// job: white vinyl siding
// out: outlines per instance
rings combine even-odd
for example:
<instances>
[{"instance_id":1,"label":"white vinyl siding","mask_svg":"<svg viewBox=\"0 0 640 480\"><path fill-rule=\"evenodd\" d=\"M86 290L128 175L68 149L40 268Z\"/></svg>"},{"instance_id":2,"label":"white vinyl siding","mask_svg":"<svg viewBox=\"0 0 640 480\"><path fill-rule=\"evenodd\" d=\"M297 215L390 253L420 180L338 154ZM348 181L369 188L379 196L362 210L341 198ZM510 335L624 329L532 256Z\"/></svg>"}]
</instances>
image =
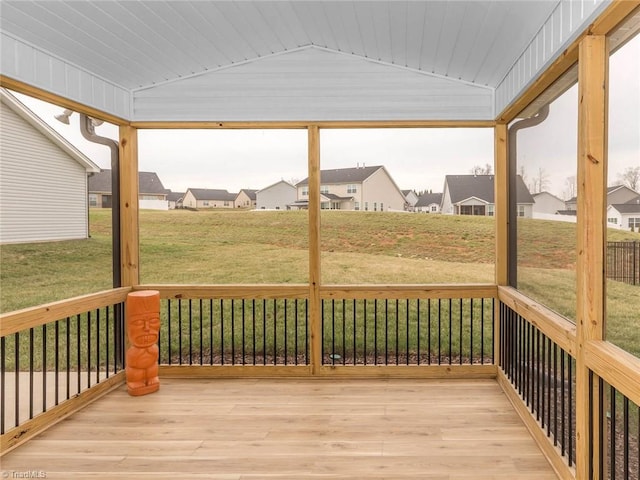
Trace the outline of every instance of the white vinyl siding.
<instances>
[{"instance_id":1,"label":"white vinyl siding","mask_svg":"<svg viewBox=\"0 0 640 480\"><path fill-rule=\"evenodd\" d=\"M0 121L2 125L0 136L0 243L30 242L84 238L88 237L87 220L88 201L87 196L87 174L85 168L59 148L4 104L0 104Z\"/></svg>"}]
</instances>

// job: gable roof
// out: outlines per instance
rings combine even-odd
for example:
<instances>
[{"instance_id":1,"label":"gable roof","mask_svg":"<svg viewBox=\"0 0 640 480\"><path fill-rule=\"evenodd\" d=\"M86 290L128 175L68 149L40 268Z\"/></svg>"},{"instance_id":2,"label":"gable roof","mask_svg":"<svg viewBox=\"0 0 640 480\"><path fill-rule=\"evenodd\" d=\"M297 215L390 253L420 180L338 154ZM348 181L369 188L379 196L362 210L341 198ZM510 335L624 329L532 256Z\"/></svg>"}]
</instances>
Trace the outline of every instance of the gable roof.
<instances>
[{"instance_id":1,"label":"gable roof","mask_svg":"<svg viewBox=\"0 0 640 480\"><path fill-rule=\"evenodd\" d=\"M475 197L490 204L494 204L494 175L446 175L444 184L448 185L450 199L453 204L461 202L469 198ZM531 204L536 203L519 174L516 181L516 193L517 203L524 204Z\"/></svg>"},{"instance_id":2,"label":"gable roof","mask_svg":"<svg viewBox=\"0 0 640 480\"><path fill-rule=\"evenodd\" d=\"M624 214L640 214L640 203L626 203L624 204L612 204L607 208L612 208L616 209L619 213Z\"/></svg>"},{"instance_id":3,"label":"gable roof","mask_svg":"<svg viewBox=\"0 0 640 480\"><path fill-rule=\"evenodd\" d=\"M213 200L230 201L234 201L237 195L236 193L231 193L224 189L212 189L194 188L190 188L186 191L191 192L194 197L198 200Z\"/></svg>"},{"instance_id":4,"label":"gable roof","mask_svg":"<svg viewBox=\"0 0 640 480\"><path fill-rule=\"evenodd\" d=\"M158 176L155 172L139 172L139 194L164 195L167 193ZM89 177L88 188L90 192L100 192L111 193L111 169L105 169Z\"/></svg>"},{"instance_id":5,"label":"gable roof","mask_svg":"<svg viewBox=\"0 0 640 480\"><path fill-rule=\"evenodd\" d=\"M418 201L415 206L420 207L427 206L432 204L436 204L440 205L441 204L443 193L425 193L419 197Z\"/></svg>"},{"instance_id":6,"label":"gable roof","mask_svg":"<svg viewBox=\"0 0 640 480\"><path fill-rule=\"evenodd\" d=\"M637 193L634 190L627 186L622 184L617 184L619 185L615 185L607 187L607 195L609 195L620 189L626 189L630 191L630 192ZM566 203L577 203L577 196L575 196L566 201ZM634 199L630 200L633 201Z\"/></svg>"},{"instance_id":7,"label":"gable roof","mask_svg":"<svg viewBox=\"0 0 640 480\"><path fill-rule=\"evenodd\" d=\"M244 192L251 201L256 200L256 192L259 190L255 189L241 189L238 193L239 196L240 194L240 193Z\"/></svg>"},{"instance_id":8,"label":"gable roof","mask_svg":"<svg viewBox=\"0 0 640 480\"><path fill-rule=\"evenodd\" d=\"M78 163L88 172L100 172L100 167L92 161L52 128L8 91L4 88L0 88L0 99L1 103L10 109L61 150Z\"/></svg>"},{"instance_id":9,"label":"gable roof","mask_svg":"<svg viewBox=\"0 0 640 480\"><path fill-rule=\"evenodd\" d=\"M280 184L285 184L285 185L290 187L295 190L296 186L284 180L280 180L263 188L256 191L256 194L272 188Z\"/></svg>"},{"instance_id":10,"label":"gable roof","mask_svg":"<svg viewBox=\"0 0 640 480\"><path fill-rule=\"evenodd\" d=\"M334 184L357 183L361 183L372 175L384 166L378 165L378 166L346 168L338 169L320 170L321 184ZM308 185L308 177L296 184L295 186Z\"/></svg>"},{"instance_id":11,"label":"gable roof","mask_svg":"<svg viewBox=\"0 0 640 480\"><path fill-rule=\"evenodd\" d=\"M185 192L173 192L169 190L169 191L165 192L167 193L167 200L171 201L176 202L184 198Z\"/></svg>"},{"instance_id":12,"label":"gable roof","mask_svg":"<svg viewBox=\"0 0 640 480\"><path fill-rule=\"evenodd\" d=\"M557 196L547 191L541 191L543 192L533 193L532 196L534 199L538 197L539 196L546 195L552 197L560 202L564 203L566 202Z\"/></svg>"}]
</instances>

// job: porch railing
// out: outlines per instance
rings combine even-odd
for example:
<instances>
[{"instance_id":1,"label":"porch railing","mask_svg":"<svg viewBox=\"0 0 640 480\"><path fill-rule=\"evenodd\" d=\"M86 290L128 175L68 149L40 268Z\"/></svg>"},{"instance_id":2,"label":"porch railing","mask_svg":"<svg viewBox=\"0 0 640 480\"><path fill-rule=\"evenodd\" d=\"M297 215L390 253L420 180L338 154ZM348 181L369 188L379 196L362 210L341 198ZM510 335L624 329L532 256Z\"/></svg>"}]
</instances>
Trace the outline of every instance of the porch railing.
<instances>
[{"instance_id":1,"label":"porch railing","mask_svg":"<svg viewBox=\"0 0 640 480\"><path fill-rule=\"evenodd\" d=\"M47 421L54 421L70 413L81 403L123 381L122 371L124 364L124 304L129 288L121 288L14 312L0 316L0 432L2 436L2 451L10 448L24 437L37 433Z\"/></svg>"}]
</instances>

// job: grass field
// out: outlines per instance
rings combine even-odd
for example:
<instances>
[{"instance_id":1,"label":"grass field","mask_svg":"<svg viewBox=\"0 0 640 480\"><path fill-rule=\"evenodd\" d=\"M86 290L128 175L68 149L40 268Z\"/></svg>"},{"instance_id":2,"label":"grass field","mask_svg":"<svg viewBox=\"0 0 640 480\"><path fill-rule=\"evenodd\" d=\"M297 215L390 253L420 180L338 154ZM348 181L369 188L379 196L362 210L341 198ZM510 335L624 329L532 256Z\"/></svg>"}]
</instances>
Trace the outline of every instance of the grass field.
<instances>
[{"instance_id":1,"label":"grass field","mask_svg":"<svg viewBox=\"0 0 640 480\"><path fill-rule=\"evenodd\" d=\"M308 279L308 212L214 211L181 211L140 211L141 265L141 283L305 283ZM494 220L490 218L369 212L347 212L325 211L321 219L322 279L324 283L459 283L492 282L494 273ZM86 240L17 245L6 245L1 248L0 295L1 308L4 312L109 288L111 284L110 210L91 210L91 238ZM575 317L575 224L530 220L519 220L519 288L569 318ZM608 282L608 334L613 341L630 345L630 349L640 356L640 321L635 303L628 300L637 297L637 287ZM640 234L611 229L609 240L640 240Z\"/></svg>"}]
</instances>

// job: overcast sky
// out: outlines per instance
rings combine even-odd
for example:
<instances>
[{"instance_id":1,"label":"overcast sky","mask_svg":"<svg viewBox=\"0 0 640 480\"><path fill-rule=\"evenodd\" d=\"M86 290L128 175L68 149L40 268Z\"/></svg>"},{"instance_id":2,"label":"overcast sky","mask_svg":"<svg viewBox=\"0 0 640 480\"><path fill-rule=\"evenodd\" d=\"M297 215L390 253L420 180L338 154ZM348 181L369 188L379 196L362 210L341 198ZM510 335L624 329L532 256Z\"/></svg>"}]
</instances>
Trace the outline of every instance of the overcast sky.
<instances>
[{"instance_id":1,"label":"overcast sky","mask_svg":"<svg viewBox=\"0 0 640 480\"><path fill-rule=\"evenodd\" d=\"M184 191L188 188L220 188L235 192L242 188L260 189L280 180L297 181L307 177L307 135L305 130L276 131L272 130L241 131L237 130L139 130L139 170L157 172L165 187L175 191ZM493 129L378 129L374 130L321 130L321 169L352 167L359 165L384 165L401 189L430 190L441 193L445 174L468 174L473 166L493 163ZM520 132L518 139L519 164L524 166L529 181L542 170L547 182L546 189L561 197L565 195L566 179L576 174L577 136L577 85L551 104L549 117L542 125ZM610 68L609 184L616 183L617 176L627 168L640 165L640 35L612 56ZM52 118L62 112L62 108L20 95L24 103L102 168L110 168L108 148L87 142L79 135L78 114L72 115L69 127ZM96 129L97 134L117 139L117 127L106 124Z\"/></svg>"}]
</instances>

